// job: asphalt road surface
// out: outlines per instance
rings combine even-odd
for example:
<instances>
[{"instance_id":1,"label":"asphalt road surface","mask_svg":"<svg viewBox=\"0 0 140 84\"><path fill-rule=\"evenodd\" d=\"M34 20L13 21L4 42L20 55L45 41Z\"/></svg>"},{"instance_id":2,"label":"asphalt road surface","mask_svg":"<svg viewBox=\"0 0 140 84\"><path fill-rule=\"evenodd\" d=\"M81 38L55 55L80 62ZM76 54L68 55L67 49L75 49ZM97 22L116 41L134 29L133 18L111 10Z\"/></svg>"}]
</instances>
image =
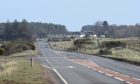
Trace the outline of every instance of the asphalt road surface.
<instances>
[{"instance_id":1,"label":"asphalt road surface","mask_svg":"<svg viewBox=\"0 0 140 84\"><path fill-rule=\"evenodd\" d=\"M73 52L69 52L57 50L52 49L47 46L47 43L43 42L39 42L39 47L41 51L44 54L40 57L42 58L41 61L42 65L43 65L50 69L55 70L65 84L100 84L127 84L127 83L131 84L131 82L128 82L124 80L119 79L119 77L113 77L109 75L104 74L90 68L74 62L66 59L72 59L89 60L95 63L102 68L109 69L111 71L117 72L117 73L129 76L130 77L132 77L138 80L140 79L140 67L125 63L116 61L114 60L103 58L100 57L83 54Z\"/></svg>"}]
</instances>

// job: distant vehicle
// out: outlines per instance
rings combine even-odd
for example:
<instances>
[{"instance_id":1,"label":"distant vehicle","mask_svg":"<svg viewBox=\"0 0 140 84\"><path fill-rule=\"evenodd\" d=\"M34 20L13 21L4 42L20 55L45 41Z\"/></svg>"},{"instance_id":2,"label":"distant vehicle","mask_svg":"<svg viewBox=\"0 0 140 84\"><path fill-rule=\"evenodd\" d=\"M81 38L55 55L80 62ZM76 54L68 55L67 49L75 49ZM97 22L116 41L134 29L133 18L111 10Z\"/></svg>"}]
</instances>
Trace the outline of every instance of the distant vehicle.
<instances>
[{"instance_id":1,"label":"distant vehicle","mask_svg":"<svg viewBox=\"0 0 140 84\"><path fill-rule=\"evenodd\" d=\"M45 45L45 48L49 48L49 45Z\"/></svg>"},{"instance_id":2,"label":"distant vehicle","mask_svg":"<svg viewBox=\"0 0 140 84\"><path fill-rule=\"evenodd\" d=\"M106 38L106 36L104 35L100 35L100 38Z\"/></svg>"},{"instance_id":3,"label":"distant vehicle","mask_svg":"<svg viewBox=\"0 0 140 84\"><path fill-rule=\"evenodd\" d=\"M48 44L47 44L44 46L48 46Z\"/></svg>"}]
</instances>

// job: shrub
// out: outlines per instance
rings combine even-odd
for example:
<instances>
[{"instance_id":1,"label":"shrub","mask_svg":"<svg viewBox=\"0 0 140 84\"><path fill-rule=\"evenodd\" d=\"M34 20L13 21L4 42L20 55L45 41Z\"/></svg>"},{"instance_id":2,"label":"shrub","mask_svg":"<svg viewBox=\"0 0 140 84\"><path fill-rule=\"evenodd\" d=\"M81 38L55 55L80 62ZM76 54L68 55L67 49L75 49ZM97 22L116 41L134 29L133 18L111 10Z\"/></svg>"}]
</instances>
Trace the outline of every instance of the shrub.
<instances>
[{"instance_id":1,"label":"shrub","mask_svg":"<svg viewBox=\"0 0 140 84\"><path fill-rule=\"evenodd\" d=\"M99 52L99 54L109 55L113 53L112 52L110 49L101 49Z\"/></svg>"},{"instance_id":2,"label":"shrub","mask_svg":"<svg viewBox=\"0 0 140 84\"><path fill-rule=\"evenodd\" d=\"M33 43L32 42L22 41L12 41L12 42L2 45L1 48L4 49L5 53L4 51L4 55L9 55L14 53L21 52L27 50L35 50L35 47Z\"/></svg>"},{"instance_id":3,"label":"shrub","mask_svg":"<svg viewBox=\"0 0 140 84\"><path fill-rule=\"evenodd\" d=\"M0 48L0 55L3 55L5 51L3 48Z\"/></svg>"},{"instance_id":4,"label":"shrub","mask_svg":"<svg viewBox=\"0 0 140 84\"><path fill-rule=\"evenodd\" d=\"M74 41L74 46L82 45L87 44L91 44L92 42L92 40L90 39L76 39L78 40Z\"/></svg>"},{"instance_id":5,"label":"shrub","mask_svg":"<svg viewBox=\"0 0 140 84\"><path fill-rule=\"evenodd\" d=\"M5 44L0 47L4 49L4 50L9 46Z\"/></svg>"},{"instance_id":6,"label":"shrub","mask_svg":"<svg viewBox=\"0 0 140 84\"><path fill-rule=\"evenodd\" d=\"M33 43L29 43L27 44L31 50L35 50L35 47Z\"/></svg>"},{"instance_id":7,"label":"shrub","mask_svg":"<svg viewBox=\"0 0 140 84\"><path fill-rule=\"evenodd\" d=\"M126 42L124 41L106 41L102 43L102 47L104 47L108 49L115 48L116 47L120 47L125 48L126 46Z\"/></svg>"}]
</instances>

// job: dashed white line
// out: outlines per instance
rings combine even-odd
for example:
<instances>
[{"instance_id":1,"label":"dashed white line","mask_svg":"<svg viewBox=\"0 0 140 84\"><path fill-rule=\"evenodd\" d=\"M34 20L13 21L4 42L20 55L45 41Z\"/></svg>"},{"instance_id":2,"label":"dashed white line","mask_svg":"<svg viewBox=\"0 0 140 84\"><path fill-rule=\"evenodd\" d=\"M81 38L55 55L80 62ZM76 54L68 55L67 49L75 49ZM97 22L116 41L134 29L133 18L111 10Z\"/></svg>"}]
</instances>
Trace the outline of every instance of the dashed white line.
<instances>
[{"instance_id":1,"label":"dashed white line","mask_svg":"<svg viewBox=\"0 0 140 84\"><path fill-rule=\"evenodd\" d=\"M137 80L140 80L140 79L133 77L131 77Z\"/></svg>"},{"instance_id":2,"label":"dashed white line","mask_svg":"<svg viewBox=\"0 0 140 84\"><path fill-rule=\"evenodd\" d=\"M93 68L89 67L87 68L91 69Z\"/></svg>"},{"instance_id":3,"label":"dashed white line","mask_svg":"<svg viewBox=\"0 0 140 84\"><path fill-rule=\"evenodd\" d=\"M93 68L93 70L97 71L98 70Z\"/></svg>"},{"instance_id":4,"label":"dashed white line","mask_svg":"<svg viewBox=\"0 0 140 84\"><path fill-rule=\"evenodd\" d=\"M124 80L117 77L113 77L116 79L121 81L125 81Z\"/></svg>"},{"instance_id":5,"label":"dashed white line","mask_svg":"<svg viewBox=\"0 0 140 84\"><path fill-rule=\"evenodd\" d=\"M126 77L131 77L129 76L124 74L120 74Z\"/></svg>"},{"instance_id":6,"label":"dashed white line","mask_svg":"<svg viewBox=\"0 0 140 84\"><path fill-rule=\"evenodd\" d=\"M99 71L97 72L103 73L105 72Z\"/></svg>"},{"instance_id":7,"label":"dashed white line","mask_svg":"<svg viewBox=\"0 0 140 84\"><path fill-rule=\"evenodd\" d=\"M89 68L91 68L91 69L96 71L100 73L104 73L103 74L114 78L118 80L129 84L134 84L128 81L126 81L120 78L107 73L105 73L101 71L99 71L97 69L87 66ZM138 80L140 80L140 79L134 77L130 77L130 76L124 74L120 74L119 72L109 70L109 69L104 68L104 70L110 71L110 72L122 75L126 77L132 78ZM86 66L85 64L80 64L77 62L73 62L72 60L73 63L77 63L80 65ZM96 67L100 67L98 64ZM67 60L68 60L68 59L67 58Z\"/></svg>"},{"instance_id":8,"label":"dashed white line","mask_svg":"<svg viewBox=\"0 0 140 84\"><path fill-rule=\"evenodd\" d=\"M134 83L126 82L128 84L132 84Z\"/></svg>"},{"instance_id":9,"label":"dashed white line","mask_svg":"<svg viewBox=\"0 0 140 84\"><path fill-rule=\"evenodd\" d=\"M101 67L98 65L96 65L96 67Z\"/></svg>"},{"instance_id":10,"label":"dashed white line","mask_svg":"<svg viewBox=\"0 0 140 84\"><path fill-rule=\"evenodd\" d=\"M104 69L111 72L112 72L112 71L108 69Z\"/></svg>"},{"instance_id":11,"label":"dashed white line","mask_svg":"<svg viewBox=\"0 0 140 84\"><path fill-rule=\"evenodd\" d=\"M118 72L112 71L113 73L120 74Z\"/></svg>"},{"instance_id":12,"label":"dashed white line","mask_svg":"<svg viewBox=\"0 0 140 84\"><path fill-rule=\"evenodd\" d=\"M75 68L72 66L68 66L68 68Z\"/></svg>"},{"instance_id":13,"label":"dashed white line","mask_svg":"<svg viewBox=\"0 0 140 84\"><path fill-rule=\"evenodd\" d=\"M111 77L113 76L109 74L108 74L104 74Z\"/></svg>"}]
</instances>

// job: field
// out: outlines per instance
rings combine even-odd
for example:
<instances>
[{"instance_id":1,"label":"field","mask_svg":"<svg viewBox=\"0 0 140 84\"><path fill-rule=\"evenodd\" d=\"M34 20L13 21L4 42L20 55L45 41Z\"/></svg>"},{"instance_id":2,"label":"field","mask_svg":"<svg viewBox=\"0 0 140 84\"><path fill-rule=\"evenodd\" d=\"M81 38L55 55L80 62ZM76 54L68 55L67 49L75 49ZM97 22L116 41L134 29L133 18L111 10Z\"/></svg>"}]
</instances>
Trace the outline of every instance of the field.
<instances>
[{"instance_id":1,"label":"field","mask_svg":"<svg viewBox=\"0 0 140 84\"><path fill-rule=\"evenodd\" d=\"M54 48L65 50L73 47L73 42L71 41L64 41L60 42L51 42L49 43L51 47L52 46Z\"/></svg>"},{"instance_id":2,"label":"field","mask_svg":"<svg viewBox=\"0 0 140 84\"><path fill-rule=\"evenodd\" d=\"M140 52L138 51L137 51L130 49L124 49L120 50L113 50L113 54L109 56L111 57L118 58L125 59L133 61L140 62Z\"/></svg>"},{"instance_id":3,"label":"field","mask_svg":"<svg viewBox=\"0 0 140 84\"><path fill-rule=\"evenodd\" d=\"M35 61L34 60L32 68L31 65L30 59L32 57L30 56L34 56L37 54L37 51L33 51L31 55L31 51L24 51L26 52L18 53L14 54L10 56L0 56L0 84L53 84L53 83L48 74L47 69L43 68L45 67L40 66L40 64Z\"/></svg>"}]
</instances>

